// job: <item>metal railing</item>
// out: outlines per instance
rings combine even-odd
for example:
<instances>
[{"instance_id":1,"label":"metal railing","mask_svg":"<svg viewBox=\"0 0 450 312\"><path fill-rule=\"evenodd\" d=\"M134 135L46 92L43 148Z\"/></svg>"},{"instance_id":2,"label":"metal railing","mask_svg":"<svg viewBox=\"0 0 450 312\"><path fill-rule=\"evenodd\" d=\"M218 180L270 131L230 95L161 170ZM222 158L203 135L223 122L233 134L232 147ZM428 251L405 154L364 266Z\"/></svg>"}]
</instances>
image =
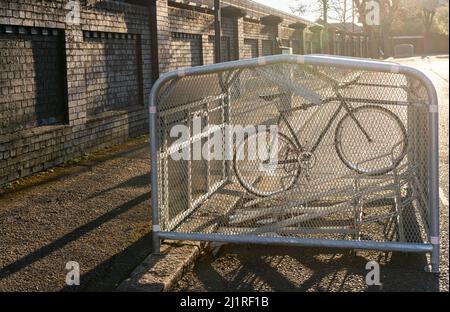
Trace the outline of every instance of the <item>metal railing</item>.
<instances>
[{"instance_id":1,"label":"metal railing","mask_svg":"<svg viewBox=\"0 0 450 312\"><path fill-rule=\"evenodd\" d=\"M432 271L439 271L438 131L438 115L436 91L428 78L420 71L393 63L343 57L282 55L183 69L162 75L152 89L150 100L150 130L152 177L152 195L154 252L158 254L161 240L165 239L328 247L376 250L431 253Z\"/></svg>"}]
</instances>

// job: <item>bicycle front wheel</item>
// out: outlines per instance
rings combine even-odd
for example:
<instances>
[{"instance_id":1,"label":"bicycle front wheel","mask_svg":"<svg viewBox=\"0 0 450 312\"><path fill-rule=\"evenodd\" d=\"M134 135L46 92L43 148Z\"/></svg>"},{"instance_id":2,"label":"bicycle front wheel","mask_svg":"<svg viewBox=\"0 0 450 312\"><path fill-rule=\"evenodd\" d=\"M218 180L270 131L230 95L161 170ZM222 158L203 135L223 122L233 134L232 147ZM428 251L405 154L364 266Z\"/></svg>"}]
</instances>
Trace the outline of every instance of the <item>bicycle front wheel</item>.
<instances>
[{"instance_id":1,"label":"bicycle front wheel","mask_svg":"<svg viewBox=\"0 0 450 312\"><path fill-rule=\"evenodd\" d=\"M346 114L338 124L335 133L335 147L338 155L341 160L348 168L361 174L373 175L381 175L390 172L399 165L405 156L408 143L406 129L399 117L391 111L383 107L372 105L365 105L357 108Z\"/></svg>"},{"instance_id":2,"label":"bicycle front wheel","mask_svg":"<svg viewBox=\"0 0 450 312\"><path fill-rule=\"evenodd\" d=\"M240 184L251 194L261 197L267 197L292 188L298 180L300 172L300 166L298 160L298 149L294 143L285 135L281 133L277 133L277 142L273 145L274 142L269 131L264 132L266 133L252 134L239 143L235 151L234 159L233 163L236 176Z\"/></svg>"}]
</instances>

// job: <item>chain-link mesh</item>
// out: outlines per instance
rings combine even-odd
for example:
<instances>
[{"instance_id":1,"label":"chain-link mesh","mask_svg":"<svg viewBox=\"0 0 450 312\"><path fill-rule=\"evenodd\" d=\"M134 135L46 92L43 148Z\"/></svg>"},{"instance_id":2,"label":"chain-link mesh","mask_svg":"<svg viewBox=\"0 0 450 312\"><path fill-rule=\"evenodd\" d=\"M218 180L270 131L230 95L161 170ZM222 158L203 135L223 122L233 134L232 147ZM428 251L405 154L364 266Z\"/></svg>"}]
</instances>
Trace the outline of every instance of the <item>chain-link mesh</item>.
<instances>
[{"instance_id":1,"label":"chain-link mesh","mask_svg":"<svg viewBox=\"0 0 450 312\"><path fill-rule=\"evenodd\" d=\"M179 76L165 83L159 91L157 99L159 127L158 193L161 231L200 233L220 233L224 235L252 235L424 243L429 242L429 202L428 198L429 138L430 133L428 115L430 101L426 88L417 78L398 73L370 71L304 64L278 64L228 70L207 74Z\"/></svg>"}]
</instances>

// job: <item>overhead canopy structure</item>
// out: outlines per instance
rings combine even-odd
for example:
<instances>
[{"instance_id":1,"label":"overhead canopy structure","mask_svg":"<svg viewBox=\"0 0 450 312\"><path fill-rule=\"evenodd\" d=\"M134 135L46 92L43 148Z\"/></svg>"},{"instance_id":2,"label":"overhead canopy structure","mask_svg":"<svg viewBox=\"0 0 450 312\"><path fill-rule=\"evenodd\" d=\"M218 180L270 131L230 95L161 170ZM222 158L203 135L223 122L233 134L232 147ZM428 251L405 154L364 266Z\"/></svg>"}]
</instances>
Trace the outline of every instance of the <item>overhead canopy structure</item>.
<instances>
[{"instance_id":1,"label":"overhead canopy structure","mask_svg":"<svg viewBox=\"0 0 450 312\"><path fill-rule=\"evenodd\" d=\"M275 15L268 15L260 18L260 20L262 24L267 25L277 25L283 22L283 18L279 16Z\"/></svg>"},{"instance_id":2,"label":"overhead canopy structure","mask_svg":"<svg viewBox=\"0 0 450 312\"><path fill-rule=\"evenodd\" d=\"M238 18L246 16L246 10L243 9L232 5L226 5L228 6L224 6L221 11L223 17L234 17Z\"/></svg>"}]
</instances>

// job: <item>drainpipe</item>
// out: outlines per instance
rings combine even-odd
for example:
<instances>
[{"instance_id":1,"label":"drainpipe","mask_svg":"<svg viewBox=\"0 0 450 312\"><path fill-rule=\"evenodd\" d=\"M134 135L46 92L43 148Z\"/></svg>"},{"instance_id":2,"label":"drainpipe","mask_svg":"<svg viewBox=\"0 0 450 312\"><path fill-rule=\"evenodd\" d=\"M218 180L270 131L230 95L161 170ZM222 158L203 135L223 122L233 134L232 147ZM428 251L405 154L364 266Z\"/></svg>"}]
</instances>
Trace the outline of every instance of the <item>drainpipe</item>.
<instances>
[{"instance_id":1,"label":"drainpipe","mask_svg":"<svg viewBox=\"0 0 450 312\"><path fill-rule=\"evenodd\" d=\"M220 0L214 0L214 5L215 25L215 63L220 63L221 61L221 7Z\"/></svg>"},{"instance_id":2,"label":"drainpipe","mask_svg":"<svg viewBox=\"0 0 450 312\"><path fill-rule=\"evenodd\" d=\"M159 77L159 58L158 43L157 10L157 0L150 0L149 11L149 25L150 31L151 53L151 66L152 78L153 84Z\"/></svg>"}]
</instances>

